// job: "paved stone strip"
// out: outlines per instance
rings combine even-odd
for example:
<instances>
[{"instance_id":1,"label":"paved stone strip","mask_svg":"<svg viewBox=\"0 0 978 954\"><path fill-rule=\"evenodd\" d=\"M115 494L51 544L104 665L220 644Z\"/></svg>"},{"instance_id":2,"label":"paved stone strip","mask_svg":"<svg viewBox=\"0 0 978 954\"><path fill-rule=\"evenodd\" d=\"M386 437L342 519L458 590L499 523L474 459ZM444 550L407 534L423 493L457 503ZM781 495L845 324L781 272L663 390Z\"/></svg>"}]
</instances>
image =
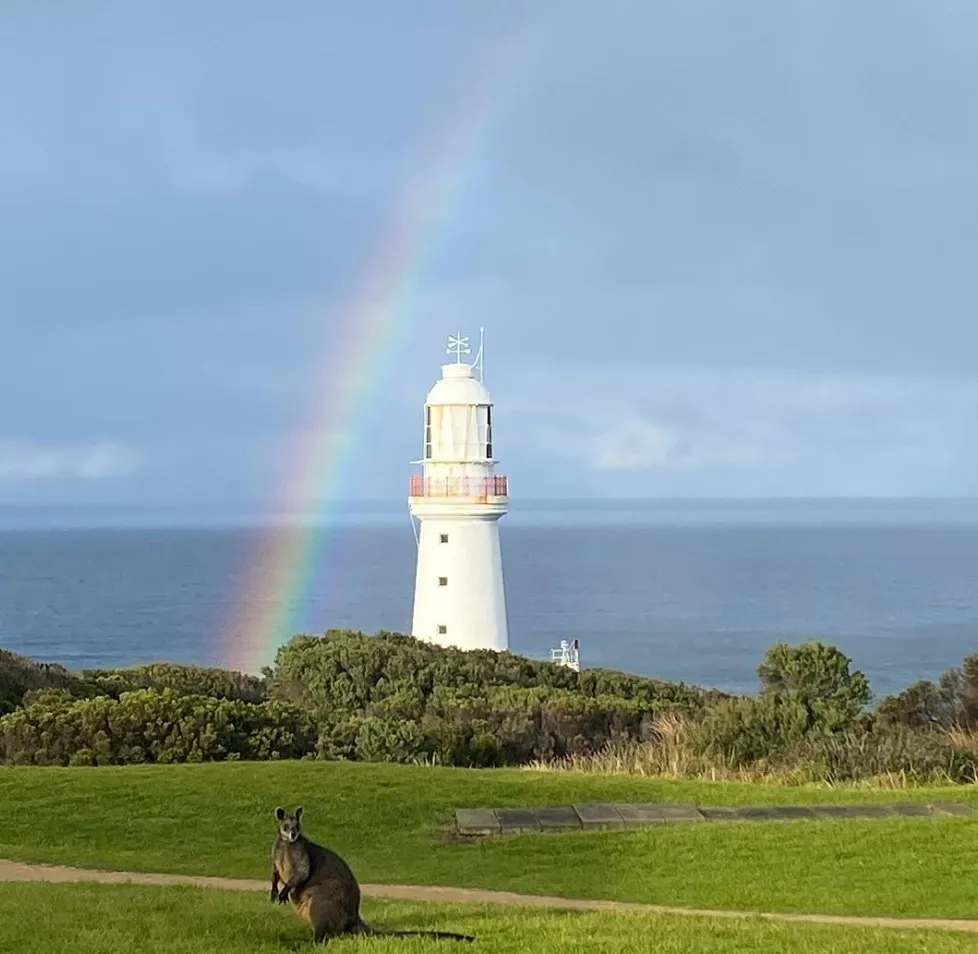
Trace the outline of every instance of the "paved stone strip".
<instances>
[{"instance_id":1,"label":"paved stone strip","mask_svg":"<svg viewBox=\"0 0 978 954\"><path fill-rule=\"evenodd\" d=\"M786 805L731 807L700 807L688 804L652 803L586 803L555 807L479 809L456 809L457 832L471 837L546 830L617 829L654 824L732 820L751 821L834 818L935 817L950 815L974 815L972 806L959 803L911 803L856 803L837 805Z\"/></svg>"},{"instance_id":2,"label":"paved stone strip","mask_svg":"<svg viewBox=\"0 0 978 954\"><path fill-rule=\"evenodd\" d=\"M978 934L978 920L939 918L902 918L699 909L616 901L575 899L485 890L435 886L362 884L361 889L364 896L376 899L449 904L496 904L535 908L716 918L740 920L760 919L786 923L802 923L900 929L937 930ZM88 883L163 886L190 886L266 893L268 889L268 881L187 875L109 871L47 865L36 865L0 860L0 882Z\"/></svg>"}]
</instances>

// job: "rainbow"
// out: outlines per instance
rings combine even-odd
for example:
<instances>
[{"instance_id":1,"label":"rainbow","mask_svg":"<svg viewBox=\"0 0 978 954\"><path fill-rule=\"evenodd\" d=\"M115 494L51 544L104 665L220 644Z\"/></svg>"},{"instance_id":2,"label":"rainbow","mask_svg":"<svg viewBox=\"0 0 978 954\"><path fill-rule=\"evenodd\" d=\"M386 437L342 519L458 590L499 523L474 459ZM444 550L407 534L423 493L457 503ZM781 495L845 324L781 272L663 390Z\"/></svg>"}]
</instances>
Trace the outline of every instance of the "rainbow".
<instances>
[{"instance_id":1,"label":"rainbow","mask_svg":"<svg viewBox=\"0 0 978 954\"><path fill-rule=\"evenodd\" d=\"M342 484L344 463L350 458L358 436L366 431L361 422L369 413L372 382L383 380L401 344L413 329L416 314L413 306L423 285L426 265L442 235L480 147L501 110L504 86L515 87L514 78L525 71L514 67L513 51L525 49L528 31L487 69L478 70L476 80L461 99L461 107L434 139L424 173L404 193L383 238L362 273L352 298L322 344L323 359L314 379L320 391L314 396L312 418L302 433L312 435L301 448L272 512L327 516ZM248 566L232 620L222 634L219 656L226 668L253 673L272 662L277 648L297 631L297 611L324 561L328 539L328 522L319 520L271 528L264 532Z\"/></svg>"}]
</instances>

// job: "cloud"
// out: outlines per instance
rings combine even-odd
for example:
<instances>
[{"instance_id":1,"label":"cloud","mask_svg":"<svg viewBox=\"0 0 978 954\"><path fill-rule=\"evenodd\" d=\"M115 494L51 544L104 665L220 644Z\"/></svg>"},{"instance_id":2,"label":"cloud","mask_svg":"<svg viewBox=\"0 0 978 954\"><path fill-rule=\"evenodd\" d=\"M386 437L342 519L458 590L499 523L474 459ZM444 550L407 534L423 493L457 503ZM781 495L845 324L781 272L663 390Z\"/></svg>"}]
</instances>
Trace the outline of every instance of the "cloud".
<instances>
[{"instance_id":1,"label":"cloud","mask_svg":"<svg viewBox=\"0 0 978 954\"><path fill-rule=\"evenodd\" d=\"M978 372L973 265L978 249L978 125L969 98L978 70L969 42L978 13L950 0L852 3L755 1L746 11L720 0L648 4L627 0L527 4L356 4L340 10L301 0L286 18L254 0L150 7L110 0L75 16L51 15L36 4L0 32L0 305L12 316L0 360L0 400L26 406L19 433L42 438L46 446L6 444L0 462L5 495L259 497L290 481L312 447L361 494L402 495L407 461L417 455L419 406L444 354L444 334L487 326L489 385L499 403L499 452L521 493L692 494L978 491L978 452L970 449L975 390L949 374ZM349 358L361 280L387 279L389 240L402 241L411 267L389 318L401 341L391 369L363 375L362 402L346 413L361 371ZM123 485L94 478L128 465L74 445L92 433L149 449L154 465ZM404 194L432 215L430 231L391 231ZM535 38L497 72L490 67L532 20ZM342 453L309 427L353 432Z\"/></svg>"},{"instance_id":2,"label":"cloud","mask_svg":"<svg viewBox=\"0 0 978 954\"><path fill-rule=\"evenodd\" d=\"M598 470L641 470L668 466L675 457L680 444L676 429L630 413L623 416L613 427L600 431L593 439L593 467Z\"/></svg>"},{"instance_id":3,"label":"cloud","mask_svg":"<svg viewBox=\"0 0 978 954\"><path fill-rule=\"evenodd\" d=\"M640 374L622 368L576 374L572 393L555 377L538 370L522 386L519 402L502 401L498 424L500 443L518 441L519 455L558 456L591 474L592 487L612 494L702 494L950 494L974 492L976 468L970 440L978 407L978 383L969 379L818 373L663 371ZM548 389L565 397L558 403L546 397ZM504 428L503 419L522 422L519 428Z\"/></svg>"},{"instance_id":4,"label":"cloud","mask_svg":"<svg viewBox=\"0 0 978 954\"><path fill-rule=\"evenodd\" d=\"M141 456L135 448L126 445L111 443L97 443L85 446L61 446L12 441L0 441L0 481L31 481L53 479L97 480L130 476L138 470Z\"/></svg>"}]
</instances>

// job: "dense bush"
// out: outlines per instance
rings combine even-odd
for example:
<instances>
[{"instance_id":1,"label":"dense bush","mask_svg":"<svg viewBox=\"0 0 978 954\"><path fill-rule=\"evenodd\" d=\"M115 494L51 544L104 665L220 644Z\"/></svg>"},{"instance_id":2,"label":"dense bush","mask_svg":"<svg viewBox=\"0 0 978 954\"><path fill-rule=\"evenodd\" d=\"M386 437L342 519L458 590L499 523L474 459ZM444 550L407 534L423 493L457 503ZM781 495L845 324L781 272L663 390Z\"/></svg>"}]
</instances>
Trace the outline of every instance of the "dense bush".
<instances>
[{"instance_id":1,"label":"dense bush","mask_svg":"<svg viewBox=\"0 0 978 954\"><path fill-rule=\"evenodd\" d=\"M0 718L0 762L7 764L69 765L98 765L155 762L165 763L214 760L299 758L315 752L315 732L310 722L296 709L278 701L259 704L180 694L171 689L124 692L118 699L106 696L84 699L66 697L41 699Z\"/></svg>"},{"instance_id":2,"label":"dense bush","mask_svg":"<svg viewBox=\"0 0 978 954\"><path fill-rule=\"evenodd\" d=\"M698 754L721 759L731 767L743 767L754 763L783 761L791 751L817 739L826 739L861 728L861 717L871 697L868 681L863 673L851 670L851 660L836 648L816 641L809 641L794 647L780 641L768 650L757 671L762 689L756 697L739 697L723 700L708 708L690 732L690 742Z\"/></svg>"},{"instance_id":3,"label":"dense bush","mask_svg":"<svg viewBox=\"0 0 978 954\"><path fill-rule=\"evenodd\" d=\"M320 751L323 757L402 761L429 759L442 763L473 766L515 764L593 751L612 740L643 738L654 714L667 711L697 712L712 696L696 688L604 670L589 670L579 674L548 662L538 662L505 652L451 650L397 634L383 633L371 638L358 633L331 631L323 637L298 636L280 650L268 679L269 695L310 711L320 726Z\"/></svg>"},{"instance_id":4,"label":"dense bush","mask_svg":"<svg viewBox=\"0 0 978 954\"><path fill-rule=\"evenodd\" d=\"M122 693L142 689L170 689L181 695L194 695L256 703L264 701L267 696L264 678L226 670L168 663L154 663L119 669L91 669L82 671L82 678L100 693L119 699Z\"/></svg>"},{"instance_id":5,"label":"dense bush","mask_svg":"<svg viewBox=\"0 0 978 954\"><path fill-rule=\"evenodd\" d=\"M496 687L482 694L465 696L444 692L433 694L421 722L434 744L434 755L440 761L469 765L494 764L519 764L594 751L612 741L647 737L652 714L641 702L611 696L589 697L572 692L538 686L530 688Z\"/></svg>"},{"instance_id":6,"label":"dense bush","mask_svg":"<svg viewBox=\"0 0 978 954\"><path fill-rule=\"evenodd\" d=\"M948 728L955 722L955 708L953 700L940 686L923 679L913 684L898 694L884 698L878 705L875 713L877 721L881 726L887 726L913 729Z\"/></svg>"},{"instance_id":7,"label":"dense bush","mask_svg":"<svg viewBox=\"0 0 978 954\"><path fill-rule=\"evenodd\" d=\"M857 731L809 739L792 753L791 762L799 766L801 775L813 781L830 780L837 782L855 781L894 775L916 783L951 781L957 783L975 783L978 779L978 758L974 752L955 745L946 734L933 731L912 731L904 728L897 731Z\"/></svg>"},{"instance_id":8,"label":"dense bush","mask_svg":"<svg viewBox=\"0 0 978 954\"><path fill-rule=\"evenodd\" d=\"M431 754L432 748L430 740L418 723L411 720L392 718L365 717L359 721L351 755L360 761L418 762Z\"/></svg>"},{"instance_id":9,"label":"dense bush","mask_svg":"<svg viewBox=\"0 0 978 954\"><path fill-rule=\"evenodd\" d=\"M761 685L761 694L796 700L807 708L811 722L829 730L843 729L853 724L872 698L868 679L861 671L851 669L851 660L836 647L816 641L808 641L794 647L780 641L769 649L757 670Z\"/></svg>"},{"instance_id":10,"label":"dense bush","mask_svg":"<svg viewBox=\"0 0 978 954\"><path fill-rule=\"evenodd\" d=\"M758 668L759 690L755 696L737 696L600 669L579 672L506 653L447 649L397 634L331 631L321 637L298 636L279 650L274 666L259 677L217 669L161 663L116 670L88 670L79 674L0 651L0 763L91 764L312 757L369 761L420 762L480 767L536 763L601 765L604 754L627 752L662 771L712 771L788 774L795 779L846 781L893 775L917 781L944 779L970 783L978 774L978 745L968 733L978 728L978 655L970 656L935 682L918 682L869 711L869 681L838 648L815 641L771 646Z\"/></svg>"},{"instance_id":11,"label":"dense bush","mask_svg":"<svg viewBox=\"0 0 978 954\"><path fill-rule=\"evenodd\" d=\"M65 689L80 695L86 691L83 681L60 665L48 663L40 663L4 650L0 649L0 715L10 712L22 704L25 694L33 690L54 689Z\"/></svg>"},{"instance_id":12,"label":"dense bush","mask_svg":"<svg viewBox=\"0 0 978 954\"><path fill-rule=\"evenodd\" d=\"M268 682L270 695L321 711L365 711L370 704L396 698L421 708L434 692L453 688L463 692L478 692L498 687L541 688L567 690L588 697L611 696L635 701L651 709L698 708L711 696L699 688L599 669L577 673L549 662L535 661L506 652L482 650L469 652L436 646L405 635L382 632L372 637L349 631L329 631L323 637L297 636L279 650Z\"/></svg>"},{"instance_id":13,"label":"dense bush","mask_svg":"<svg viewBox=\"0 0 978 954\"><path fill-rule=\"evenodd\" d=\"M978 653L964 658L961 666L947 670L936 684L929 681L918 681L899 694L885 698L877 708L877 716L881 724L921 729L937 727L947 729L956 728L968 731L978 729Z\"/></svg>"},{"instance_id":14,"label":"dense bush","mask_svg":"<svg viewBox=\"0 0 978 954\"><path fill-rule=\"evenodd\" d=\"M91 669L75 674L58 664L38 662L0 649L0 715L10 712L34 698L44 698L49 691L57 691L78 698L90 698L101 695L118 698L125 692L141 689L170 689L181 695L193 695L255 703L265 701L267 695L264 678L226 670L168 663L158 663L119 669Z\"/></svg>"},{"instance_id":15,"label":"dense bush","mask_svg":"<svg viewBox=\"0 0 978 954\"><path fill-rule=\"evenodd\" d=\"M799 700L771 694L765 694L758 697L739 697L723 701L712 707L690 729L689 738L694 753L718 760L734 768L740 768L761 761L777 761L792 747L804 740L811 729L808 710Z\"/></svg>"}]
</instances>

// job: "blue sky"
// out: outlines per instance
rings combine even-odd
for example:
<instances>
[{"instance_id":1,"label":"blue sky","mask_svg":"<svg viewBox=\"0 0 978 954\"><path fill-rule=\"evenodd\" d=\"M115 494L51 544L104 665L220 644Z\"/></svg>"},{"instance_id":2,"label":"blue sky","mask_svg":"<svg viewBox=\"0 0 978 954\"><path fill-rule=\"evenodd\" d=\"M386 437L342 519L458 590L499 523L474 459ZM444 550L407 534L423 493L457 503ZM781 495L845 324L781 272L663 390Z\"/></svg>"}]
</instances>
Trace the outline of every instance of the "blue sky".
<instances>
[{"instance_id":1,"label":"blue sky","mask_svg":"<svg viewBox=\"0 0 978 954\"><path fill-rule=\"evenodd\" d=\"M431 133L454 122L482 65L505 64L483 140L466 162L462 188L433 240L411 315L413 329L394 366L373 383L363 422L347 435L344 494L399 500L420 441L420 404L444 357L445 335L486 326L501 464L521 496L969 495L978 493L975 260L978 249L978 59L974 55L978 8L958 1L700 0L520 3L505 0L309 2L19 3L0 12L0 402L0 503L97 503L260 506L273 498L315 429L317 377L330 373L329 330L351 320L342 305L389 228L399 197L432 167Z\"/></svg>"}]
</instances>

